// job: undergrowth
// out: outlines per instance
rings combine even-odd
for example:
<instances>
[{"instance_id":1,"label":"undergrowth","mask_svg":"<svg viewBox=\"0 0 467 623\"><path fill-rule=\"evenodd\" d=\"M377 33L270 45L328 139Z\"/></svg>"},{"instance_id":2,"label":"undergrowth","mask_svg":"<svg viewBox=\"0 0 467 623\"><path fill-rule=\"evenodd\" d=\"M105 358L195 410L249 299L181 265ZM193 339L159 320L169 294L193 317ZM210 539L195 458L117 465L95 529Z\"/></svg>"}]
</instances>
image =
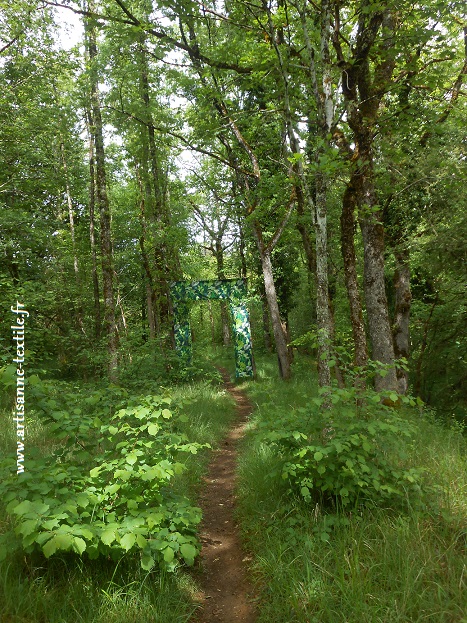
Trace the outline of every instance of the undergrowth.
<instances>
[{"instance_id":1,"label":"undergrowth","mask_svg":"<svg viewBox=\"0 0 467 623\"><path fill-rule=\"evenodd\" d=\"M208 375L198 374L191 379L164 387L148 379L122 387L53 381L45 383L34 379L27 389L28 407L25 452L25 474L2 479L3 500L0 504L0 534L4 534L5 558L0 563L0 620L12 623L121 622L187 622L196 606L194 596L196 588L185 566L192 564L199 549L196 538L196 526L200 516L196 503L199 482L208 459L207 444L215 446L233 415L233 401L218 384L218 373L211 370ZM0 415L3 422L0 443L3 455L11 455L14 447L10 413L7 408Z\"/></svg>"},{"instance_id":2,"label":"undergrowth","mask_svg":"<svg viewBox=\"0 0 467 623\"><path fill-rule=\"evenodd\" d=\"M297 359L293 380L278 384L275 363L271 357L258 360L258 381L242 384L256 408L244 443L240 466L239 517L246 542L253 555L253 570L260 592L260 614L258 623L388 623L461 623L466 612L465 519L467 514L465 442L460 431L438 423L428 414L402 406L389 412L378 400L363 406L341 396L324 416L313 379L312 365L304 359Z\"/></svg>"}]
</instances>

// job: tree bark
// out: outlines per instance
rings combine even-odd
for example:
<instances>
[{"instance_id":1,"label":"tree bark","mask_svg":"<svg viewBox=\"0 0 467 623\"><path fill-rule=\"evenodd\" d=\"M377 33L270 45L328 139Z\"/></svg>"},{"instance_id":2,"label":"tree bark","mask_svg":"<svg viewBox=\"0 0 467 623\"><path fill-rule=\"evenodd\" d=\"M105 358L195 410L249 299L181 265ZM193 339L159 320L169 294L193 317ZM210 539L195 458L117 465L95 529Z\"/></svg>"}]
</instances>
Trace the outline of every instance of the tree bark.
<instances>
[{"instance_id":1,"label":"tree bark","mask_svg":"<svg viewBox=\"0 0 467 623\"><path fill-rule=\"evenodd\" d=\"M374 211L377 204L374 185L373 154L368 141L369 137L362 138L362 134L366 133L364 128L358 140L361 147L366 144L366 150L360 149L360 156L364 162L361 173L362 177L362 190L359 221L364 247L364 291L372 353L372 359L385 365L387 372L385 376L377 375L375 379L375 391L388 390L397 391L398 384L394 365L395 359L391 327L384 278L384 231L381 210Z\"/></svg>"},{"instance_id":2,"label":"tree bark","mask_svg":"<svg viewBox=\"0 0 467 623\"><path fill-rule=\"evenodd\" d=\"M331 373L329 365L332 329L328 297L328 271L327 232L327 202L326 183L323 177L318 175L316 179L317 184L315 210L316 257L317 311L318 343L318 379L320 387L331 386Z\"/></svg>"},{"instance_id":3,"label":"tree bark","mask_svg":"<svg viewBox=\"0 0 467 623\"><path fill-rule=\"evenodd\" d=\"M78 288L80 287L79 271L78 258L76 250L75 228L74 223L74 214L73 205L69 181L68 168L65 153L65 149L63 141L60 142L60 147L65 183L65 191L67 200L68 214L70 228L70 232L72 244L73 262L76 283Z\"/></svg>"},{"instance_id":4,"label":"tree bark","mask_svg":"<svg viewBox=\"0 0 467 623\"><path fill-rule=\"evenodd\" d=\"M76 247L76 243L74 219L74 211L69 180L68 167L63 140L60 140L60 148L65 184L65 190L67 201L69 225L72 245L73 265L78 296L77 313L77 323L81 330L85 333L85 330L83 322L83 309L81 299L81 284L79 270L78 257Z\"/></svg>"},{"instance_id":5,"label":"tree bark","mask_svg":"<svg viewBox=\"0 0 467 623\"><path fill-rule=\"evenodd\" d=\"M240 277L246 280L247 276L247 268L245 250L245 239L244 235L243 226L239 220L239 244L240 266Z\"/></svg>"},{"instance_id":6,"label":"tree bark","mask_svg":"<svg viewBox=\"0 0 467 623\"><path fill-rule=\"evenodd\" d=\"M268 307L268 303L266 297L265 292L262 292L261 298L262 306L262 318L264 341L264 346L268 352L272 352L272 341L270 327L270 323Z\"/></svg>"},{"instance_id":7,"label":"tree bark","mask_svg":"<svg viewBox=\"0 0 467 623\"><path fill-rule=\"evenodd\" d=\"M368 355L366 337L361 300L358 282L357 271L357 261L354 242L355 224L354 212L357 205L356 193L351 180L348 185L344 193L341 217L341 250L343 259L344 271L344 276L350 309L350 316L354 346L354 364L362 369L367 365L368 359Z\"/></svg>"},{"instance_id":8,"label":"tree bark","mask_svg":"<svg viewBox=\"0 0 467 623\"><path fill-rule=\"evenodd\" d=\"M91 113L92 121L91 130L94 137L97 202L100 215L100 235L103 287L104 309L104 328L108 341L108 369L109 379L116 383L118 371L118 339L115 309L113 253L110 206L107 191L105 156L98 78L96 65L97 51L97 44L96 27L86 19L85 24L90 65L91 87Z\"/></svg>"},{"instance_id":9,"label":"tree bark","mask_svg":"<svg viewBox=\"0 0 467 623\"><path fill-rule=\"evenodd\" d=\"M282 326L274 281L270 252L263 247L262 243L261 234L255 225L255 234L258 244L263 274L266 298L267 298L271 321L275 342L280 375L284 379L289 379L291 376L291 370L287 346L287 341Z\"/></svg>"},{"instance_id":10,"label":"tree bark","mask_svg":"<svg viewBox=\"0 0 467 623\"><path fill-rule=\"evenodd\" d=\"M306 221L306 203L300 181L298 181L295 188L297 200L297 218L296 227L300 234L304 251L305 252L306 264L309 275L315 276L316 272L316 255Z\"/></svg>"},{"instance_id":11,"label":"tree bark","mask_svg":"<svg viewBox=\"0 0 467 623\"><path fill-rule=\"evenodd\" d=\"M396 264L396 269L394 275L393 282L395 290L395 306L393 328L393 338L395 355L396 359L404 358L408 361L410 344L409 327L411 303L410 276L409 253L408 249L404 249L395 252ZM398 392L404 395L408 389L408 372L400 367L397 370Z\"/></svg>"},{"instance_id":12,"label":"tree bark","mask_svg":"<svg viewBox=\"0 0 467 623\"><path fill-rule=\"evenodd\" d=\"M100 295L99 280L97 266L97 249L95 231L95 200L96 196L95 187L95 168L94 145L94 139L91 132L92 122L90 110L87 115L89 138L89 234L91 251L92 267L92 276L94 307L94 332L96 340L99 340L101 335L101 318Z\"/></svg>"},{"instance_id":13,"label":"tree bark","mask_svg":"<svg viewBox=\"0 0 467 623\"><path fill-rule=\"evenodd\" d=\"M219 233L222 234L215 239L215 254L217 266L217 273L218 279L223 280L225 279L224 263L224 250L222 243L223 228L222 227ZM229 314L226 302L221 300L220 303L222 334L223 346L228 346L230 343L230 329Z\"/></svg>"}]
</instances>

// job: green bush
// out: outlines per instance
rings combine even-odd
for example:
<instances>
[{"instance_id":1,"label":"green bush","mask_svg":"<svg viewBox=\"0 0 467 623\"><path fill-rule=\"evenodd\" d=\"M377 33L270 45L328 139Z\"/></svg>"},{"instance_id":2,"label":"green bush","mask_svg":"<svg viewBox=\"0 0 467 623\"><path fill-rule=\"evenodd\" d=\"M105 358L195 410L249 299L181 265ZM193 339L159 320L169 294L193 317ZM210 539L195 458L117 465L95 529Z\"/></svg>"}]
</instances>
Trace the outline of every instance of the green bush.
<instances>
[{"instance_id":1,"label":"green bush","mask_svg":"<svg viewBox=\"0 0 467 623\"><path fill-rule=\"evenodd\" d=\"M42 418L48 422L48 431L55 440L55 449L44 457L29 450L26 471L17 477L13 459L2 461L0 477L0 495L6 506L7 513L13 518L14 530L26 553L39 549L47 558L59 551L70 551L93 558L100 556L120 557L126 553L139 552L142 567L149 571L155 564L172 571L181 560L191 566L199 550L194 531L201 518L201 509L191 506L186 497L171 492L170 481L185 470L182 455L197 453L203 445L189 442L186 436L177 431L177 420L170 409L171 399L166 396L152 395L137 399L125 398L126 406L117 410L115 405L125 392L117 388L94 393L79 401L72 395L51 397L46 390L50 387L37 380L35 390L36 403L42 412ZM7 533L0 542L0 557L5 557L12 540Z\"/></svg>"},{"instance_id":2,"label":"green bush","mask_svg":"<svg viewBox=\"0 0 467 623\"><path fill-rule=\"evenodd\" d=\"M407 451L416 433L416 425L406 418L400 416L395 409L384 405L382 401L386 398L392 403L398 399L413 407L416 403L410 398L397 396L392 393L386 396L369 390L363 394L355 389L321 389L321 396L313 399L312 404L285 415L274 416L265 425L264 440L275 447L283 459L281 471L282 477L291 482L291 491L299 492L306 501L318 500L347 508L363 505L392 504L420 504L422 500L423 469L408 466Z\"/></svg>"}]
</instances>

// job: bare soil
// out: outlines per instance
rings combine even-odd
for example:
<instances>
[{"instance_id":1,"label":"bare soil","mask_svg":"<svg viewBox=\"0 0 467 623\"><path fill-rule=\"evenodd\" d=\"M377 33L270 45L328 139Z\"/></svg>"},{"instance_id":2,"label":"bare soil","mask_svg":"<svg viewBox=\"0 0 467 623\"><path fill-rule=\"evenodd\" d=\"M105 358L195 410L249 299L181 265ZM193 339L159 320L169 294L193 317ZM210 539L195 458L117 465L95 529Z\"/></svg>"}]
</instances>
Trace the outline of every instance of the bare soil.
<instances>
[{"instance_id":1,"label":"bare soil","mask_svg":"<svg viewBox=\"0 0 467 623\"><path fill-rule=\"evenodd\" d=\"M203 519L200 531L200 538L202 543L200 576L196 578L201 586L201 592L198 597L201 605L192 619L192 623L253 623L256 619L252 587L247 578L246 570L247 554L242 548L237 526L234 518L236 474L237 444L243 434L246 421L252 410L252 406L245 394L231 382L226 369L220 369L226 388L236 401L236 416L233 426L216 451L208 468L200 498L199 504L203 511Z\"/></svg>"}]
</instances>

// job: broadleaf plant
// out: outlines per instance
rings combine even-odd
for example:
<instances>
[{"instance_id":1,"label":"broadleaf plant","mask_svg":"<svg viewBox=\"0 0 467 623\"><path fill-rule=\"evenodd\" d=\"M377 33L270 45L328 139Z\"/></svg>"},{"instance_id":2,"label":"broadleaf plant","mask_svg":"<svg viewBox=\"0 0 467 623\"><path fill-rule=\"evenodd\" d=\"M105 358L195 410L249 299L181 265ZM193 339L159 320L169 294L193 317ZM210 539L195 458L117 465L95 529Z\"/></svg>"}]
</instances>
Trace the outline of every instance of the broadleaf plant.
<instances>
[{"instance_id":1,"label":"broadleaf plant","mask_svg":"<svg viewBox=\"0 0 467 623\"><path fill-rule=\"evenodd\" d=\"M416 426L413 421L398 414L396 410L383 404L388 398L391 404L401 402L409 409L417 404L411 397L395 395L391 392L359 391L355 388L343 389L333 387L320 389L321 397L313 399L312 404L296 413L282 414L274 413L270 421L265 423L264 441L276 448L282 460L280 471L282 478L290 482L292 492L297 492L308 502L319 500L335 506L351 509L361 505L403 505L407 504L423 506L423 493L428 491L423 470L408 463L406 452L416 435ZM329 408L322 408L329 402Z\"/></svg>"},{"instance_id":2,"label":"broadleaf plant","mask_svg":"<svg viewBox=\"0 0 467 623\"><path fill-rule=\"evenodd\" d=\"M19 479L8 462L3 461L3 473L0 482L0 493L13 520L14 530L26 553L39 549L47 558L65 550L93 558L108 556L117 559L125 554L140 554L142 568L148 570L156 565L172 571L181 562L191 566L199 551L196 528L201 518L201 510L191 505L187 498L174 492L171 487L172 479L185 470L183 456L197 453L203 445L190 442L177 428L169 397L156 395L143 397L107 416L108 396L104 393L91 403L101 407L100 415L86 415L76 408L65 408L49 398L42 386L42 415L59 444L49 456L29 458L27 471ZM9 540L7 533L0 542L0 558L5 557Z\"/></svg>"}]
</instances>

